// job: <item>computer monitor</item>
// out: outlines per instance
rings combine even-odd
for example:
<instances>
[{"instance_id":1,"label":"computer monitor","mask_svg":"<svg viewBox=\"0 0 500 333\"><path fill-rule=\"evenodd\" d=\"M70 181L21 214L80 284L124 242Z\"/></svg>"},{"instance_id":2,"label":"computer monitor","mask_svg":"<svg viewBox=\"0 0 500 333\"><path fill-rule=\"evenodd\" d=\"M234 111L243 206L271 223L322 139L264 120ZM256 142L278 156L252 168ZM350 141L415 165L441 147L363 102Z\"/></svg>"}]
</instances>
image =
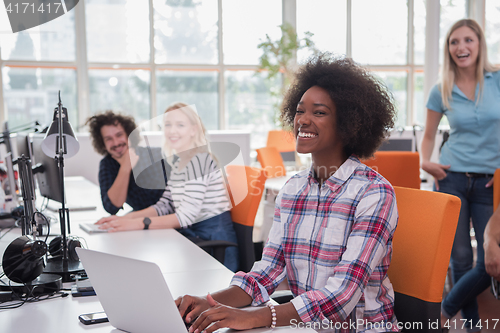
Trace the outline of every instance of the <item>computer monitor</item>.
<instances>
[{"instance_id":1,"label":"computer monitor","mask_svg":"<svg viewBox=\"0 0 500 333\"><path fill-rule=\"evenodd\" d=\"M31 140L29 134L27 133L17 133L15 134L11 134L11 139L15 144L15 145L17 152L15 158L19 158L23 155L27 157L31 160L33 159ZM33 160L32 163L33 165Z\"/></svg>"},{"instance_id":2,"label":"computer monitor","mask_svg":"<svg viewBox=\"0 0 500 333\"><path fill-rule=\"evenodd\" d=\"M29 159L32 166L35 164L33 158L31 139L30 138L29 133L16 133L11 135L11 140L15 148L16 154L15 153L16 160L20 160L22 156ZM25 177L29 177L25 181L31 181L32 197L35 198L35 182L32 173L31 173ZM20 170L20 163L17 163L19 170ZM20 180L21 178L21 170L19 173Z\"/></svg>"},{"instance_id":3,"label":"computer monitor","mask_svg":"<svg viewBox=\"0 0 500 333\"><path fill-rule=\"evenodd\" d=\"M406 151L415 152L415 142L413 137L395 137L393 136L388 139L382 143L382 145L377 149L380 151Z\"/></svg>"},{"instance_id":4,"label":"computer monitor","mask_svg":"<svg viewBox=\"0 0 500 333\"><path fill-rule=\"evenodd\" d=\"M11 152L8 152L5 157L5 160L7 176L8 191L4 193L9 196L10 200L12 200L14 208L18 203L16 189L16 184L13 165L12 154Z\"/></svg>"},{"instance_id":5,"label":"computer monitor","mask_svg":"<svg viewBox=\"0 0 500 333\"><path fill-rule=\"evenodd\" d=\"M30 138L32 143L32 149L34 162L33 162L35 177L38 183L38 187L41 195L49 199L62 203L63 198L61 192L61 184L58 165L55 159L44 154L41 146L45 136L44 134L30 134Z\"/></svg>"},{"instance_id":6,"label":"computer monitor","mask_svg":"<svg viewBox=\"0 0 500 333\"><path fill-rule=\"evenodd\" d=\"M4 121L2 129L2 133L0 133L0 143L1 143L5 144L7 153L12 152L12 148L10 138L10 134L8 124L9 123L5 122Z\"/></svg>"}]
</instances>

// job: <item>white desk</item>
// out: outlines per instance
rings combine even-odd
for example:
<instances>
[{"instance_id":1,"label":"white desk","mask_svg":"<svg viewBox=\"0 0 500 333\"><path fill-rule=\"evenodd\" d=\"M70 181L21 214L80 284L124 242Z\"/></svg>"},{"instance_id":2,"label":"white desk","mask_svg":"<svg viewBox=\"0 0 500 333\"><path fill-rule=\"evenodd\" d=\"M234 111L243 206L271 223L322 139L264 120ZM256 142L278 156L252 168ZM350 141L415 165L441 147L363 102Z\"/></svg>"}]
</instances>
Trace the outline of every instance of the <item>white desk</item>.
<instances>
[{"instance_id":1,"label":"white desk","mask_svg":"<svg viewBox=\"0 0 500 333\"><path fill-rule=\"evenodd\" d=\"M71 184L67 190L68 196L83 195L81 200L92 200L97 204L97 210L93 211L75 212L70 213L72 235L76 235L84 238L89 248L95 250L142 260L152 261L158 264L164 275L174 298L185 294L202 295L227 287L234 274L201 249L174 230L145 230L104 234L95 234L89 235L78 227L79 221L89 221L107 215L100 203L99 188L84 179L74 179L65 184ZM13 333L70 333L87 332L98 333L121 332L108 323L85 326L77 320L80 314L102 311L102 308L96 296L82 297L69 297L41 301L36 303L28 303L16 309L0 310L0 332ZM15 229L0 239L0 250L2 254L11 241L20 235L20 229ZM144 281L137 281L137 285L130 287L135 288L144 287L146 292L151 292ZM272 331L269 329L256 329L242 332L263 333ZM296 332L296 329L282 328L278 332L285 333ZM52 230L59 230L58 223L52 224ZM71 283L66 283L63 288L70 288ZM305 329L301 332L315 332ZM164 328L167 333L169 328Z\"/></svg>"},{"instance_id":2,"label":"white desk","mask_svg":"<svg viewBox=\"0 0 500 333\"><path fill-rule=\"evenodd\" d=\"M202 250L174 230L156 230L154 231L143 231L118 233L85 237L90 248L98 250L109 249L114 246L112 253L127 256L137 250L137 255L132 256L133 258L144 259L157 263L164 273L165 278L174 298L186 294L203 295L227 287L232 277L233 273L219 263ZM78 315L103 310L96 296L84 297L69 297L24 304L21 308L6 310L0 310L0 332L25 333L33 332L46 333L63 333L94 332L99 333L120 332L108 323L85 326L79 322ZM163 252L164 247L159 246L159 250L151 250L154 242L159 243L170 243L179 247L175 253ZM137 281L137 285L129 287L134 288L145 288L145 292L155 293L146 286L147 281ZM131 239L119 237L127 233L136 235L136 246L126 240ZM106 242L112 240L115 236L119 236L104 247L94 246L101 241ZM3 238L0 242L2 251L10 242ZM71 283L65 283L63 288L70 288ZM157 234L157 237L147 237L149 234ZM147 256L147 251L151 251L151 256ZM6 236L18 236L9 234Z\"/></svg>"}]
</instances>

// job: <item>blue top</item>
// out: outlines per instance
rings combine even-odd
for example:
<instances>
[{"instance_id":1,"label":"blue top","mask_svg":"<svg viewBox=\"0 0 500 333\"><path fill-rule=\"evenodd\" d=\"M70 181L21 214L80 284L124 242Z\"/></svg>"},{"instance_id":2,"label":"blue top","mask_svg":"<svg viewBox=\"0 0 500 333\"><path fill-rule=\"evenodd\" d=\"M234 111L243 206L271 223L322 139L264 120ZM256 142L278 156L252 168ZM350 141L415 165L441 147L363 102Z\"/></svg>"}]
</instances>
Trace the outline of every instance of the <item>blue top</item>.
<instances>
[{"instance_id":1,"label":"blue top","mask_svg":"<svg viewBox=\"0 0 500 333\"><path fill-rule=\"evenodd\" d=\"M164 191L167 180L167 176L163 172L161 165L155 163L149 168L145 168L144 177L137 177L138 181L143 187L139 186L135 180L133 171L131 172L129 182L126 201L134 210L141 210L153 205L160 199ZM107 193L109 189L113 184L117 176L120 166L120 164L108 154L100 161L99 172L99 183L101 194L102 204L106 211L111 214L115 214L123 207L117 207L111 203ZM136 147L136 153L139 157L138 166L142 162L147 163L151 160L149 156L153 151L154 155L161 154L161 150L158 148L147 149L142 147ZM149 183L157 183L161 189L157 187L149 186ZM156 155L153 160L158 160ZM160 176L156 175L160 172ZM167 174L170 170L169 167Z\"/></svg>"},{"instance_id":2,"label":"blue top","mask_svg":"<svg viewBox=\"0 0 500 333\"><path fill-rule=\"evenodd\" d=\"M478 103L467 98L465 94L454 84L449 110L443 105L438 85L433 86L427 104L428 109L442 113L447 116L450 126L450 135L448 140L444 145L441 152L440 163L446 165L451 165L449 171L462 172L468 172L493 174L497 168L500 168L500 71L485 73L483 92ZM479 83L476 88L475 96L478 97Z\"/></svg>"}]
</instances>

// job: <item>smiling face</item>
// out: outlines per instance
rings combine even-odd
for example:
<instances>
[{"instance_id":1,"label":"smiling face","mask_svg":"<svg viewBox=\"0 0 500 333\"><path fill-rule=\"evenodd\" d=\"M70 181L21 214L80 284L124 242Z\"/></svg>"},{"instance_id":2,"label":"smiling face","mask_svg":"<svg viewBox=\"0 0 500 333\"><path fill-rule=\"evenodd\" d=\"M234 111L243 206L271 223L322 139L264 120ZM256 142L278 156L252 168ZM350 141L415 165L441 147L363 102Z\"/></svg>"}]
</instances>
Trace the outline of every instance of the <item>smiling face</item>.
<instances>
[{"instance_id":1,"label":"smiling face","mask_svg":"<svg viewBox=\"0 0 500 333\"><path fill-rule=\"evenodd\" d=\"M476 66L479 53L479 39L475 32L470 28L466 26L461 26L463 27L458 28L451 33L448 44L449 52L452 59L458 68L466 69L467 68L475 68Z\"/></svg>"},{"instance_id":2,"label":"smiling face","mask_svg":"<svg viewBox=\"0 0 500 333\"><path fill-rule=\"evenodd\" d=\"M187 115L180 110L176 109L165 113L164 120L164 133L166 141L170 148L174 150L178 153L184 151L194 148L194 138L196 134L196 128L190 121Z\"/></svg>"},{"instance_id":3,"label":"smiling face","mask_svg":"<svg viewBox=\"0 0 500 333\"><path fill-rule=\"evenodd\" d=\"M294 120L294 132L297 139L296 147L297 153L311 153L313 160L319 158L324 159L329 157L336 158L343 155L343 145L337 131L337 123L336 106L325 89L317 86L313 86L304 93L298 104Z\"/></svg>"},{"instance_id":4,"label":"smiling face","mask_svg":"<svg viewBox=\"0 0 500 333\"><path fill-rule=\"evenodd\" d=\"M118 159L124 155L128 149L128 137L122 125L118 123L115 125L106 125L102 126L101 130L101 134L103 139L106 150L114 159Z\"/></svg>"}]
</instances>

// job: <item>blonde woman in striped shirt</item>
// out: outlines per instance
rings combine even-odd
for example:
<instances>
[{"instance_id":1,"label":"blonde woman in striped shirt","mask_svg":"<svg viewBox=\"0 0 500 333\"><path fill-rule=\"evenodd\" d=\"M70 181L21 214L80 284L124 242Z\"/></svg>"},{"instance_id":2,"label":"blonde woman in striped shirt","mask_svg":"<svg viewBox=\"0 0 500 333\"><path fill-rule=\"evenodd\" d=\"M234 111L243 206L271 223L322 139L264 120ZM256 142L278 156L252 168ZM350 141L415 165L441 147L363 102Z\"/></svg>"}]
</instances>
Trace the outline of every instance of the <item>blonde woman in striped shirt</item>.
<instances>
[{"instance_id":1,"label":"blonde woman in striped shirt","mask_svg":"<svg viewBox=\"0 0 500 333\"><path fill-rule=\"evenodd\" d=\"M230 204L220 168L208 150L208 143L206 139L204 126L195 111L184 103L176 103L167 108L164 117L164 133L165 137L164 150L167 162L172 165L172 172L168 180L168 185L163 195L157 203L143 210L130 213L122 217L110 216L102 219L96 223L101 225L100 229L107 229L111 232L129 230L174 228L194 242L205 240L225 240L237 242L230 214ZM238 255L236 247L228 247L225 254L224 265L235 272L238 267Z\"/></svg>"}]
</instances>

